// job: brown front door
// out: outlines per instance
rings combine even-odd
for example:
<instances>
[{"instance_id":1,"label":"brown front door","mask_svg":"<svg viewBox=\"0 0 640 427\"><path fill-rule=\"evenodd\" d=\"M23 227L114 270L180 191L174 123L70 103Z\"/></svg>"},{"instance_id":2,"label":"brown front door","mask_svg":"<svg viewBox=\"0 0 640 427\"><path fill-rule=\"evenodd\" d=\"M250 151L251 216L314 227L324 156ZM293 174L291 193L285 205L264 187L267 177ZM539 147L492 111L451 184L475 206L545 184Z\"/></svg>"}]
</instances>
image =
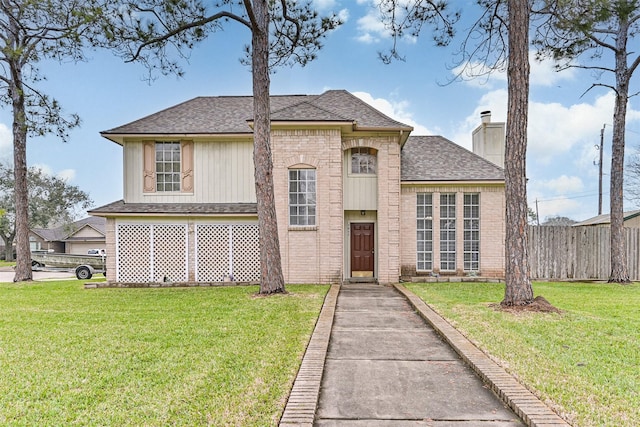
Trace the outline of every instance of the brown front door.
<instances>
[{"instance_id":1,"label":"brown front door","mask_svg":"<svg viewBox=\"0 0 640 427\"><path fill-rule=\"evenodd\" d=\"M350 229L351 233L351 277L374 277L374 223L352 223Z\"/></svg>"}]
</instances>

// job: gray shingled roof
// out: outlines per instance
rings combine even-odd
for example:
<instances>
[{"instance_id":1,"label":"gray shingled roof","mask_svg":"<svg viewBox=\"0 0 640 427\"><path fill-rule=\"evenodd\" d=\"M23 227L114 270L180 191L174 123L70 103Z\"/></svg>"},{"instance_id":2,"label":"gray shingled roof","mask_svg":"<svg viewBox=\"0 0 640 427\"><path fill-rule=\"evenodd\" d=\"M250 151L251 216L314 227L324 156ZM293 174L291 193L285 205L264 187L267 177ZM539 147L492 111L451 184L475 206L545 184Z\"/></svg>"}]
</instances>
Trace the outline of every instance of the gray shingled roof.
<instances>
[{"instance_id":1,"label":"gray shingled roof","mask_svg":"<svg viewBox=\"0 0 640 427\"><path fill-rule=\"evenodd\" d=\"M174 214L185 215L237 214L257 214L257 203L125 203L121 200L115 202L93 209L87 212L93 215L114 214L157 214L170 215Z\"/></svg>"},{"instance_id":2,"label":"gray shingled roof","mask_svg":"<svg viewBox=\"0 0 640 427\"><path fill-rule=\"evenodd\" d=\"M610 214L602 214L571 225L575 227L581 226L602 225L610 224L611 222ZM632 210L634 211L623 212L623 221L628 221L626 220L632 219L640 215L640 210Z\"/></svg>"},{"instance_id":3,"label":"gray shingled roof","mask_svg":"<svg viewBox=\"0 0 640 427\"><path fill-rule=\"evenodd\" d=\"M253 133L247 122L253 118L253 98L249 96L223 96L219 97L198 97L132 122L100 133L104 136L130 134L204 134ZM338 121L354 123L361 128L387 128L412 130L410 126L394 120L386 116L345 90L331 90L319 95L288 95L271 97L272 121Z\"/></svg>"},{"instance_id":4,"label":"gray shingled roof","mask_svg":"<svg viewBox=\"0 0 640 427\"><path fill-rule=\"evenodd\" d=\"M402 149L401 158L401 181L453 181L504 180L504 170L483 158L441 136L410 136Z\"/></svg>"},{"instance_id":5,"label":"gray shingled roof","mask_svg":"<svg viewBox=\"0 0 640 427\"><path fill-rule=\"evenodd\" d=\"M92 217L88 217L68 224L57 227L45 229L46 228L34 228L30 230L46 241L60 241L73 239L73 235L85 226L90 226L100 233L106 236L106 221L104 218Z\"/></svg>"}]
</instances>

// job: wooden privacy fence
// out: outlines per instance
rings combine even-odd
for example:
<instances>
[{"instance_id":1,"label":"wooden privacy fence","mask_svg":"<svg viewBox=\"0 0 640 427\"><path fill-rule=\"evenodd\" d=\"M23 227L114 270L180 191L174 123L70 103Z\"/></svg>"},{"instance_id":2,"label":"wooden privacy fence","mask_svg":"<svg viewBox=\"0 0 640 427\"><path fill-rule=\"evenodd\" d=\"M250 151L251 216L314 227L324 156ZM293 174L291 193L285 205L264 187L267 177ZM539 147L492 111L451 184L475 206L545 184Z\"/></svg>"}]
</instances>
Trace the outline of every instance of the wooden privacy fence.
<instances>
[{"instance_id":1,"label":"wooden privacy fence","mask_svg":"<svg viewBox=\"0 0 640 427\"><path fill-rule=\"evenodd\" d=\"M590 279L607 280L610 273L610 228L606 227L536 226L529 226L529 251L530 273L532 279ZM640 280L640 228L625 228L626 249L628 270L631 280L636 281Z\"/></svg>"}]
</instances>

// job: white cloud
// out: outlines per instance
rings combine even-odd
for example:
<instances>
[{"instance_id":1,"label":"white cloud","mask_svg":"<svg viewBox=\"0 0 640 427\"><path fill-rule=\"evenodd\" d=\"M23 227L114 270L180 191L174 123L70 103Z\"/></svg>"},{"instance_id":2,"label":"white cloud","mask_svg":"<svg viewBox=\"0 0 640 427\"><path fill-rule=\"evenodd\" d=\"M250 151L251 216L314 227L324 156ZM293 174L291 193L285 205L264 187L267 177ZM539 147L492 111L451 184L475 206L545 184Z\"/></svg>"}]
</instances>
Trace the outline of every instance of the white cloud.
<instances>
[{"instance_id":1,"label":"white cloud","mask_svg":"<svg viewBox=\"0 0 640 427\"><path fill-rule=\"evenodd\" d=\"M585 206L578 200L572 199L565 197L560 197L549 200L543 200L538 203L538 213L541 224L546 219L550 217L561 216L567 217L578 221L586 219L589 215L585 216L583 212ZM534 203L531 207L535 210L535 198Z\"/></svg>"},{"instance_id":2,"label":"white cloud","mask_svg":"<svg viewBox=\"0 0 640 427\"><path fill-rule=\"evenodd\" d=\"M460 76L468 86L480 88L493 88L506 86L507 81L507 75L506 70L500 71L494 71L488 74L488 70L484 64L480 62L473 62L460 65L452 69L453 76ZM555 68L555 62L552 60L539 61L535 59L535 51L529 51L530 73L530 86L550 87L558 84L563 81L571 81L576 79L576 70L571 68L558 72Z\"/></svg>"},{"instance_id":3,"label":"white cloud","mask_svg":"<svg viewBox=\"0 0 640 427\"><path fill-rule=\"evenodd\" d=\"M434 133L424 126L416 122L413 118L413 114L408 111L410 104L406 101L392 101L382 98L375 98L370 94L366 92L353 92L354 95L384 114L398 121L413 127L412 135L433 135Z\"/></svg>"},{"instance_id":4,"label":"white cloud","mask_svg":"<svg viewBox=\"0 0 640 427\"><path fill-rule=\"evenodd\" d=\"M588 164L592 165L594 158L594 145L599 142L599 135L603 125L611 122L615 96L609 92L597 98L592 104L583 103L566 106L559 103L549 103L530 101L529 106L528 129L528 143L527 152L529 161L549 164L558 156L576 149L580 150L574 160L584 167ZM458 126L458 130L452 139L459 144L467 148L471 147L471 131L480 124L480 112L488 110L492 112L492 121L497 122L506 121L507 110L507 90L499 89L488 92L482 96L473 112ZM634 110L628 106L627 123L640 119L640 111ZM582 147L588 147L587 151Z\"/></svg>"},{"instance_id":5,"label":"white cloud","mask_svg":"<svg viewBox=\"0 0 640 427\"><path fill-rule=\"evenodd\" d=\"M372 44L377 42L377 39L370 34L368 32L357 37L356 40L362 43L367 44Z\"/></svg>"},{"instance_id":6,"label":"white cloud","mask_svg":"<svg viewBox=\"0 0 640 427\"><path fill-rule=\"evenodd\" d=\"M592 103L584 102L566 106L558 103L530 102L527 159L527 166L532 179L529 183L529 202L533 209L535 199L539 199L540 219L558 215L580 220L596 214L589 207L597 198L598 167L592 162L598 159L598 152L594 146L599 143L601 130L604 123L611 123L614 99L613 94L608 93L596 98ZM507 91L503 89L488 91L478 100L473 112L459 124L453 140L466 148L471 149L471 131L480 124L480 112L489 109L492 113L492 121L497 122L506 121ZM606 173L610 160L611 127L607 124L605 134L604 164ZM640 111L634 109L629 105L627 118L628 123L640 120Z\"/></svg>"},{"instance_id":7,"label":"white cloud","mask_svg":"<svg viewBox=\"0 0 640 427\"><path fill-rule=\"evenodd\" d=\"M567 106L557 103L551 103L531 102L529 109L529 143L528 147L532 160L539 161L547 164L551 162L556 155L567 152L580 144L592 145L599 140L599 134L603 124L610 121L613 109L614 96L611 92L597 98L593 104L584 103ZM629 115L628 119L633 119L633 115Z\"/></svg>"},{"instance_id":8,"label":"white cloud","mask_svg":"<svg viewBox=\"0 0 640 427\"><path fill-rule=\"evenodd\" d=\"M372 9L365 15L357 20L357 26L359 35L356 40L366 43L374 43L379 41L383 38L389 37L390 35L389 31L385 27L377 13L377 10Z\"/></svg>"},{"instance_id":9,"label":"white cloud","mask_svg":"<svg viewBox=\"0 0 640 427\"><path fill-rule=\"evenodd\" d=\"M336 8L338 7L338 2L335 0L313 0L313 5L316 10L323 14L331 12L335 13L343 23L347 22L349 18L349 11L346 7L336 12Z\"/></svg>"},{"instance_id":10,"label":"white cloud","mask_svg":"<svg viewBox=\"0 0 640 427\"><path fill-rule=\"evenodd\" d=\"M562 216L579 221L586 219L596 214L597 192L593 193L590 189L586 188L582 178L575 176L562 175L548 180L533 180L529 182L528 189L528 198L529 206L534 210L538 210L540 222L543 222L547 217ZM590 206L592 202L594 203L591 210Z\"/></svg>"},{"instance_id":11,"label":"white cloud","mask_svg":"<svg viewBox=\"0 0 640 427\"><path fill-rule=\"evenodd\" d=\"M7 162L12 163L13 153L13 138L11 129L4 124L0 122L0 161L7 163Z\"/></svg>"},{"instance_id":12,"label":"white cloud","mask_svg":"<svg viewBox=\"0 0 640 427\"><path fill-rule=\"evenodd\" d=\"M54 173L54 172L51 166L44 164L35 164L31 166L38 169L43 173L50 176L55 176L67 182L70 182L74 180L76 176L76 169L67 169Z\"/></svg>"},{"instance_id":13,"label":"white cloud","mask_svg":"<svg viewBox=\"0 0 640 427\"><path fill-rule=\"evenodd\" d=\"M584 185L581 178L574 176L561 175L559 177L547 180L542 180L538 181L538 186L551 191L557 194L575 193L583 191Z\"/></svg>"},{"instance_id":14,"label":"white cloud","mask_svg":"<svg viewBox=\"0 0 640 427\"><path fill-rule=\"evenodd\" d=\"M371 0L358 0L358 4L364 6L366 10L366 14L357 20L357 28L359 35L356 39L361 42L368 43L378 42L384 39L391 37L391 32L387 25L383 22L383 16L380 11L380 6L377 1ZM400 21L405 13L404 9L410 1L404 0L400 0L395 3L396 11L396 18ZM402 38L403 41L411 44L417 43L418 38L410 35L408 30Z\"/></svg>"},{"instance_id":15,"label":"white cloud","mask_svg":"<svg viewBox=\"0 0 640 427\"><path fill-rule=\"evenodd\" d=\"M451 139L458 144L468 149L472 148L472 131L481 124L480 113L484 111L491 111L491 122L506 122L507 108L507 92L504 88L488 92L481 97L476 106L472 114L467 117L464 121L457 126L456 130Z\"/></svg>"},{"instance_id":16,"label":"white cloud","mask_svg":"<svg viewBox=\"0 0 640 427\"><path fill-rule=\"evenodd\" d=\"M330 10L334 9L337 3L336 0L315 0L313 1L315 9L322 11L326 10Z\"/></svg>"},{"instance_id":17,"label":"white cloud","mask_svg":"<svg viewBox=\"0 0 640 427\"><path fill-rule=\"evenodd\" d=\"M571 81L576 79L576 69L571 68L557 72L555 67L556 63L552 60L537 61L534 57L534 52L529 52L530 62L530 84L532 85L550 87L558 84L563 81Z\"/></svg>"},{"instance_id":18,"label":"white cloud","mask_svg":"<svg viewBox=\"0 0 640 427\"><path fill-rule=\"evenodd\" d=\"M66 170L59 171L56 175L57 177L62 179L67 182L70 182L74 180L76 176L76 170L72 169L64 169Z\"/></svg>"},{"instance_id":19,"label":"white cloud","mask_svg":"<svg viewBox=\"0 0 640 427\"><path fill-rule=\"evenodd\" d=\"M483 63L477 62L468 62L453 68L451 72L456 78L460 78L467 86L481 88L492 88L506 84L507 77L505 72L495 71L487 74L488 70Z\"/></svg>"},{"instance_id":20,"label":"white cloud","mask_svg":"<svg viewBox=\"0 0 640 427\"><path fill-rule=\"evenodd\" d=\"M348 9L341 9L337 14L338 18L344 23L348 22L350 16L349 11Z\"/></svg>"},{"instance_id":21,"label":"white cloud","mask_svg":"<svg viewBox=\"0 0 640 427\"><path fill-rule=\"evenodd\" d=\"M41 164L35 164L29 166L39 170L44 174L51 176L55 174L53 174L53 170L49 165Z\"/></svg>"},{"instance_id":22,"label":"white cloud","mask_svg":"<svg viewBox=\"0 0 640 427\"><path fill-rule=\"evenodd\" d=\"M594 179L598 178L598 173L599 152L595 145L599 145L599 137L594 137L592 143L590 144L586 142L573 149L573 160L571 163L572 166L578 168L584 176ZM610 162L610 151L608 148L603 154L603 166L608 169Z\"/></svg>"}]
</instances>

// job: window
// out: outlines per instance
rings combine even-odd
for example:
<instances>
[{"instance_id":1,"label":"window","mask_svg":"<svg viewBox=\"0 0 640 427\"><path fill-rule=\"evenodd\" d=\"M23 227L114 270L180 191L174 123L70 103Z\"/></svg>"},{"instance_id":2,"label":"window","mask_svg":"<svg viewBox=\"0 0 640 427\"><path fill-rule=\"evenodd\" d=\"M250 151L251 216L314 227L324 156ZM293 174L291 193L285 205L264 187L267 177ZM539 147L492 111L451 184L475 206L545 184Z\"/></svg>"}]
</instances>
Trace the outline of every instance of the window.
<instances>
[{"instance_id":1,"label":"window","mask_svg":"<svg viewBox=\"0 0 640 427\"><path fill-rule=\"evenodd\" d=\"M433 221L432 217L433 213L432 198L432 193L417 193L417 271L433 270Z\"/></svg>"},{"instance_id":2,"label":"window","mask_svg":"<svg viewBox=\"0 0 640 427\"><path fill-rule=\"evenodd\" d=\"M456 270L456 193L446 193L440 195L440 252L441 270L452 271Z\"/></svg>"},{"instance_id":3,"label":"window","mask_svg":"<svg viewBox=\"0 0 640 427\"><path fill-rule=\"evenodd\" d=\"M464 271L479 271L479 257L480 253L479 248L480 243L479 230L480 223L479 210L479 194L464 194Z\"/></svg>"},{"instance_id":4,"label":"window","mask_svg":"<svg viewBox=\"0 0 640 427\"><path fill-rule=\"evenodd\" d=\"M156 155L155 159L156 179L156 191L160 192L173 191L180 191L181 174L180 142L156 142L155 147Z\"/></svg>"},{"instance_id":5,"label":"window","mask_svg":"<svg viewBox=\"0 0 640 427\"><path fill-rule=\"evenodd\" d=\"M192 193L194 189L194 142L189 140L173 141L162 142L158 141L143 141L143 193L166 192L173 192Z\"/></svg>"},{"instance_id":6,"label":"window","mask_svg":"<svg viewBox=\"0 0 640 427\"><path fill-rule=\"evenodd\" d=\"M289 172L289 224L292 226L312 226L316 225L316 173L315 169L291 169Z\"/></svg>"},{"instance_id":7,"label":"window","mask_svg":"<svg viewBox=\"0 0 640 427\"><path fill-rule=\"evenodd\" d=\"M377 154L377 150L372 148L362 147L351 148L351 174L376 174Z\"/></svg>"}]
</instances>

